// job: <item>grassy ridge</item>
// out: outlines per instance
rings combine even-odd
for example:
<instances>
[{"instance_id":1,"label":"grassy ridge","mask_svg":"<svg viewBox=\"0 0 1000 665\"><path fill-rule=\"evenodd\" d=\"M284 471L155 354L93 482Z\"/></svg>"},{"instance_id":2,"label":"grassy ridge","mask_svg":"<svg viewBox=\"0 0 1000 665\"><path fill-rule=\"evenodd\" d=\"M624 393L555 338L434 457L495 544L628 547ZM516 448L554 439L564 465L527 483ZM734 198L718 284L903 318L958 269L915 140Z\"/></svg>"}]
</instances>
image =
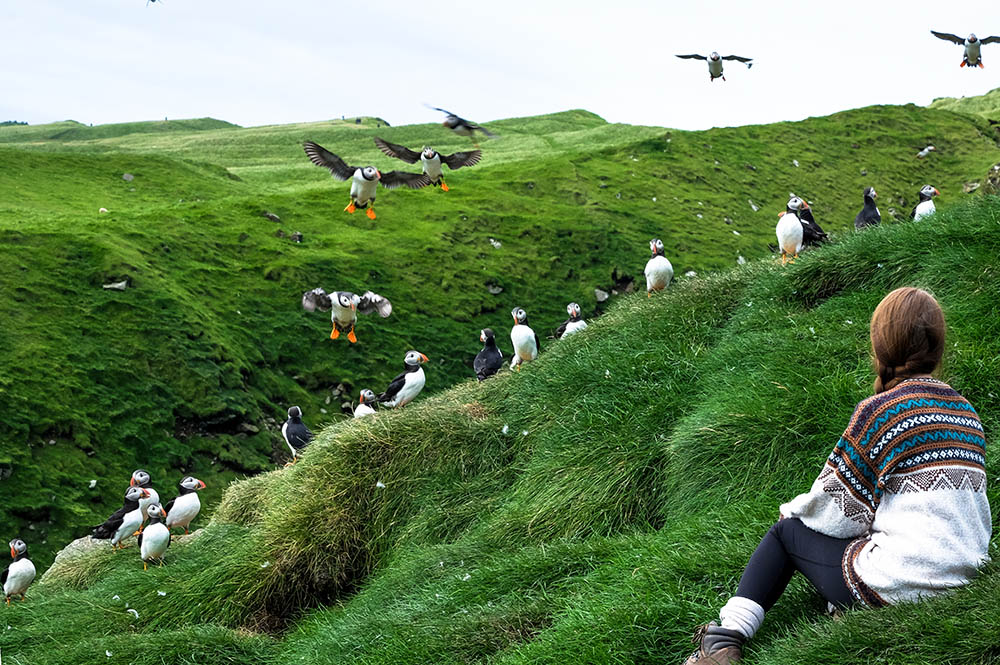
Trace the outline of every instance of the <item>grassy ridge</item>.
<instances>
[{"instance_id":1,"label":"grassy ridge","mask_svg":"<svg viewBox=\"0 0 1000 665\"><path fill-rule=\"evenodd\" d=\"M1000 121L1000 87L983 95L971 97L954 98L948 97L935 99L931 104L930 108L952 111L982 116L994 124Z\"/></svg>"}]
</instances>

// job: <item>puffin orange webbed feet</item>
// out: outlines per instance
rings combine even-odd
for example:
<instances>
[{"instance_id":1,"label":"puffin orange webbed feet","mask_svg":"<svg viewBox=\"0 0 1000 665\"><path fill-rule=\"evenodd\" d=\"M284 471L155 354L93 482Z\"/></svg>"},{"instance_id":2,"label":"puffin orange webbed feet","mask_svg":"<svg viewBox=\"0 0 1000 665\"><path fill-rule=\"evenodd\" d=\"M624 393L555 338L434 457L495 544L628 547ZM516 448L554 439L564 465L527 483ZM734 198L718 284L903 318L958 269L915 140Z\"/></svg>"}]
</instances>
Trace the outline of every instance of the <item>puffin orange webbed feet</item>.
<instances>
[{"instance_id":1,"label":"puffin orange webbed feet","mask_svg":"<svg viewBox=\"0 0 1000 665\"><path fill-rule=\"evenodd\" d=\"M372 207L369 207L366 212L367 217L372 220L376 220L376 214Z\"/></svg>"},{"instance_id":2,"label":"puffin orange webbed feet","mask_svg":"<svg viewBox=\"0 0 1000 665\"><path fill-rule=\"evenodd\" d=\"M339 338L340 332L335 326L331 332L330 339L335 340Z\"/></svg>"},{"instance_id":3,"label":"puffin orange webbed feet","mask_svg":"<svg viewBox=\"0 0 1000 665\"><path fill-rule=\"evenodd\" d=\"M349 204L344 210L350 214L353 214L356 210L356 206L355 204L352 200Z\"/></svg>"},{"instance_id":4,"label":"puffin orange webbed feet","mask_svg":"<svg viewBox=\"0 0 1000 665\"><path fill-rule=\"evenodd\" d=\"M352 328L348 335L347 336L348 341L353 344L357 342L357 338L354 331L353 326Z\"/></svg>"},{"instance_id":5,"label":"puffin orange webbed feet","mask_svg":"<svg viewBox=\"0 0 1000 665\"><path fill-rule=\"evenodd\" d=\"M441 185L441 189L446 192L450 191L449 190L449 188L447 184L442 180Z\"/></svg>"}]
</instances>

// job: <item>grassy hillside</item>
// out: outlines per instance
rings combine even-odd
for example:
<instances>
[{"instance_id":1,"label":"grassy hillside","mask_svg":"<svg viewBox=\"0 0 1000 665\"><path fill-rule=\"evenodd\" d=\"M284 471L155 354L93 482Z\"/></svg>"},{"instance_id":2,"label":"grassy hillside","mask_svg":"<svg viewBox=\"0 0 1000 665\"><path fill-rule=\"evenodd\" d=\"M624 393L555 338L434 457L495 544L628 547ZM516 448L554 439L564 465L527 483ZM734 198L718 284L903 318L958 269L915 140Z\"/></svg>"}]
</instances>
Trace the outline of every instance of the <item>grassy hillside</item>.
<instances>
[{"instance_id":1,"label":"grassy hillside","mask_svg":"<svg viewBox=\"0 0 1000 665\"><path fill-rule=\"evenodd\" d=\"M1000 424L1000 325L995 300L1000 284L1000 198L955 205L924 222L882 226L805 255L785 270L768 257L716 275L682 282L664 294L622 296L588 330L559 343L519 374L506 373L481 385L469 380L396 412L327 427L297 466L233 483L208 528L170 548L167 565L144 574L133 549L117 555L103 549L54 568L24 603L7 610L0 645L14 663L423 663L679 663L687 653L692 626L713 617L735 586L744 564L782 501L808 488L857 402L872 391L866 323L874 306L891 288L912 284L933 290L945 308L950 334L942 375L976 405L988 434L987 471L992 481L999 463L991 435ZM840 621L824 617L818 597L798 579L766 621L748 654L747 663L988 663L1000 658L1000 639L993 618L1000 595L1000 569L992 563L972 585L945 598L886 610L848 612ZM998 483L991 483L988 497L998 505Z\"/></svg>"},{"instance_id":2,"label":"grassy hillside","mask_svg":"<svg viewBox=\"0 0 1000 665\"><path fill-rule=\"evenodd\" d=\"M1000 123L1000 87L980 96L956 98L947 97L935 99L931 104L930 108L953 111L982 116L994 124Z\"/></svg>"},{"instance_id":3,"label":"grassy hillside","mask_svg":"<svg viewBox=\"0 0 1000 665\"><path fill-rule=\"evenodd\" d=\"M566 302L579 301L588 317L601 313L593 289L628 291L641 276L650 237L663 237L676 272L713 273L736 265L738 257L767 257L777 214L792 191L811 200L819 222L836 237L846 237L866 184L877 186L886 220L906 217L926 181L941 189L940 208L961 202L961 183L1000 159L985 119L908 106L867 108L794 123L692 132L609 124L585 110L490 123L500 138L484 142L482 164L447 175L452 190L380 192L377 221L343 213L349 187L309 163L299 146L305 138L317 141L354 163L372 162L384 170L406 167L374 150L373 135L416 147L429 143L446 152L470 147L437 124L390 128L347 120L246 129L191 120L193 131L140 132L158 122L65 136L53 127L0 127L0 291L0 315L7 324L0 329L0 472L4 494L0 521L32 539L33 552L43 568L61 545L116 508L130 470L145 465L165 495L185 473L207 480L206 511L211 512L228 480L272 468L285 460L277 428L289 404L299 403L314 430L340 419L340 404L367 387L380 391L401 368L402 355L412 347L429 355L428 395L470 375L480 328L494 327L505 349L511 307L523 306L543 339L564 319ZM298 305L301 292L314 286L380 292L396 305L391 319L360 321L357 346L330 341L328 316L304 313ZM941 151L925 161L913 157L929 141ZM103 290L102 284L128 279L125 292ZM295 230L305 234L301 245L288 238ZM264 210L281 216L277 224L261 215Z\"/></svg>"},{"instance_id":4,"label":"grassy hillside","mask_svg":"<svg viewBox=\"0 0 1000 665\"><path fill-rule=\"evenodd\" d=\"M0 143L18 143L56 141L60 142L115 138L141 134L185 133L200 131L237 128L238 126L228 122L211 118L187 119L106 124L96 126L83 124L73 120L39 125L29 125L5 127L0 132Z\"/></svg>"}]
</instances>

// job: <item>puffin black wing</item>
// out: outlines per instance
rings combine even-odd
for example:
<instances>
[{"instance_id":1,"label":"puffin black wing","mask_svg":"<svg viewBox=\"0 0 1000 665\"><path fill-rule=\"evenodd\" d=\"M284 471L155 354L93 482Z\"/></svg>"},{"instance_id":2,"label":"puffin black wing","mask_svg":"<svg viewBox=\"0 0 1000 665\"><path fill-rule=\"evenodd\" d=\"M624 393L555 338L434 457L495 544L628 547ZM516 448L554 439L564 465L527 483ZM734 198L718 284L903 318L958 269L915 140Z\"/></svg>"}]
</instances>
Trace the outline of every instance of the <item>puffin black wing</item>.
<instances>
[{"instance_id":1,"label":"puffin black wing","mask_svg":"<svg viewBox=\"0 0 1000 665\"><path fill-rule=\"evenodd\" d=\"M289 444L297 450L300 450L308 445L314 437L313 433L306 427L304 423L299 422L295 423L288 423L284 431L285 438Z\"/></svg>"},{"instance_id":2,"label":"puffin black wing","mask_svg":"<svg viewBox=\"0 0 1000 665\"><path fill-rule=\"evenodd\" d=\"M693 54L681 55L679 54L675 56L682 59L697 59L706 60L706 57L699 54Z\"/></svg>"},{"instance_id":3,"label":"puffin black wing","mask_svg":"<svg viewBox=\"0 0 1000 665\"><path fill-rule=\"evenodd\" d=\"M432 181L426 174L420 173L420 174L401 171L393 171L382 174L380 181L383 187L390 190L403 186L413 189L419 189L431 185Z\"/></svg>"},{"instance_id":4,"label":"puffin black wing","mask_svg":"<svg viewBox=\"0 0 1000 665\"><path fill-rule=\"evenodd\" d=\"M303 148L310 160L316 165L329 169L334 178L341 181L351 180L356 170L362 167L351 166L347 165L340 157L328 151L320 145L310 141L303 142Z\"/></svg>"},{"instance_id":5,"label":"puffin black wing","mask_svg":"<svg viewBox=\"0 0 1000 665\"><path fill-rule=\"evenodd\" d=\"M497 373L501 368L503 364L503 359L502 352L497 348L484 348L479 352L474 360L474 367L478 380L481 381Z\"/></svg>"},{"instance_id":6,"label":"puffin black wing","mask_svg":"<svg viewBox=\"0 0 1000 665\"><path fill-rule=\"evenodd\" d=\"M366 291L357 306L358 311L366 315L377 311L381 318L387 318L392 313L392 306L389 300L371 291Z\"/></svg>"},{"instance_id":7,"label":"puffin black wing","mask_svg":"<svg viewBox=\"0 0 1000 665\"><path fill-rule=\"evenodd\" d=\"M541 350L540 343L537 333L536 334L535 332L534 337L536 344L536 353L540 353Z\"/></svg>"},{"instance_id":8,"label":"puffin black wing","mask_svg":"<svg viewBox=\"0 0 1000 665\"><path fill-rule=\"evenodd\" d=\"M571 319L568 319L558 327L555 332L555 338L561 339L566 330L567 326L571 321Z\"/></svg>"},{"instance_id":9,"label":"puffin black wing","mask_svg":"<svg viewBox=\"0 0 1000 665\"><path fill-rule=\"evenodd\" d=\"M1000 36L991 36L986 38L980 39L980 44L1000 43Z\"/></svg>"},{"instance_id":10,"label":"puffin black wing","mask_svg":"<svg viewBox=\"0 0 1000 665\"><path fill-rule=\"evenodd\" d=\"M385 154L390 157L402 160L407 163L413 164L420 161L421 153L409 149L400 145L388 142L380 138L376 137L373 141L379 149Z\"/></svg>"},{"instance_id":11,"label":"puffin black wing","mask_svg":"<svg viewBox=\"0 0 1000 665\"><path fill-rule=\"evenodd\" d=\"M92 537L96 539L110 539L118 529L124 521L124 517L129 510L124 506L116 510L104 523L92 528Z\"/></svg>"},{"instance_id":12,"label":"puffin black wing","mask_svg":"<svg viewBox=\"0 0 1000 665\"><path fill-rule=\"evenodd\" d=\"M390 383L385 392L384 392L375 399L379 402L388 402L395 398L404 385L407 372L403 372L394 378Z\"/></svg>"},{"instance_id":13,"label":"puffin black wing","mask_svg":"<svg viewBox=\"0 0 1000 665\"><path fill-rule=\"evenodd\" d=\"M481 150L476 150L465 152L458 152L447 156L441 155L441 161L447 165L451 169L457 169L463 167L476 165L481 160Z\"/></svg>"},{"instance_id":14,"label":"puffin black wing","mask_svg":"<svg viewBox=\"0 0 1000 665\"><path fill-rule=\"evenodd\" d=\"M304 293L302 297L302 305L305 310L309 312L313 312L317 309L324 312L332 309L332 301L329 295L321 288L316 288Z\"/></svg>"},{"instance_id":15,"label":"puffin black wing","mask_svg":"<svg viewBox=\"0 0 1000 665\"><path fill-rule=\"evenodd\" d=\"M137 538L137 545L141 548L142 543L143 533L140 531Z\"/></svg>"},{"instance_id":16,"label":"puffin black wing","mask_svg":"<svg viewBox=\"0 0 1000 665\"><path fill-rule=\"evenodd\" d=\"M164 507L164 512L168 515L173 506L176 499L175 497L175 499L171 499Z\"/></svg>"},{"instance_id":17,"label":"puffin black wing","mask_svg":"<svg viewBox=\"0 0 1000 665\"><path fill-rule=\"evenodd\" d=\"M964 45L965 39L956 35L948 33L939 32L931 30L932 35L940 39L953 42L960 45Z\"/></svg>"},{"instance_id":18,"label":"puffin black wing","mask_svg":"<svg viewBox=\"0 0 1000 665\"><path fill-rule=\"evenodd\" d=\"M743 63L748 63L753 60L751 58L743 57L735 55L728 55L722 57L723 60L736 61Z\"/></svg>"},{"instance_id":19,"label":"puffin black wing","mask_svg":"<svg viewBox=\"0 0 1000 665\"><path fill-rule=\"evenodd\" d=\"M810 209L806 208L799 212L799 219L803 227L804 244L816 246L826 240L828 236L815 221Z\"/></svg>"}]
</instances>

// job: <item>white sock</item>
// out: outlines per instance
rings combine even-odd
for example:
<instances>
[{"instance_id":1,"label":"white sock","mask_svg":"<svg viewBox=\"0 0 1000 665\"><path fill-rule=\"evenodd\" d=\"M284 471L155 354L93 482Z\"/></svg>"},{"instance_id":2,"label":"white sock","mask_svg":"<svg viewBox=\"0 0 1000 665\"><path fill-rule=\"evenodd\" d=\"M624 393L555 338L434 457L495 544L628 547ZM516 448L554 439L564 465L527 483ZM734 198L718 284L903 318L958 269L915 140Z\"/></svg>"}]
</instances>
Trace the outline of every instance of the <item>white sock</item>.
<instances>
[{"instance_id":1,"label":"white sock","mask_svg":"<svg viewBox=\"0 0 1000 665\"><path fill-rule=\"evenodd\" d=\"M733 596L720 611L721 627L742 633L747 639L752 638L760 627L764 619L765 612L762 606L749 598Z\"/></svg>"}]
</instances>

